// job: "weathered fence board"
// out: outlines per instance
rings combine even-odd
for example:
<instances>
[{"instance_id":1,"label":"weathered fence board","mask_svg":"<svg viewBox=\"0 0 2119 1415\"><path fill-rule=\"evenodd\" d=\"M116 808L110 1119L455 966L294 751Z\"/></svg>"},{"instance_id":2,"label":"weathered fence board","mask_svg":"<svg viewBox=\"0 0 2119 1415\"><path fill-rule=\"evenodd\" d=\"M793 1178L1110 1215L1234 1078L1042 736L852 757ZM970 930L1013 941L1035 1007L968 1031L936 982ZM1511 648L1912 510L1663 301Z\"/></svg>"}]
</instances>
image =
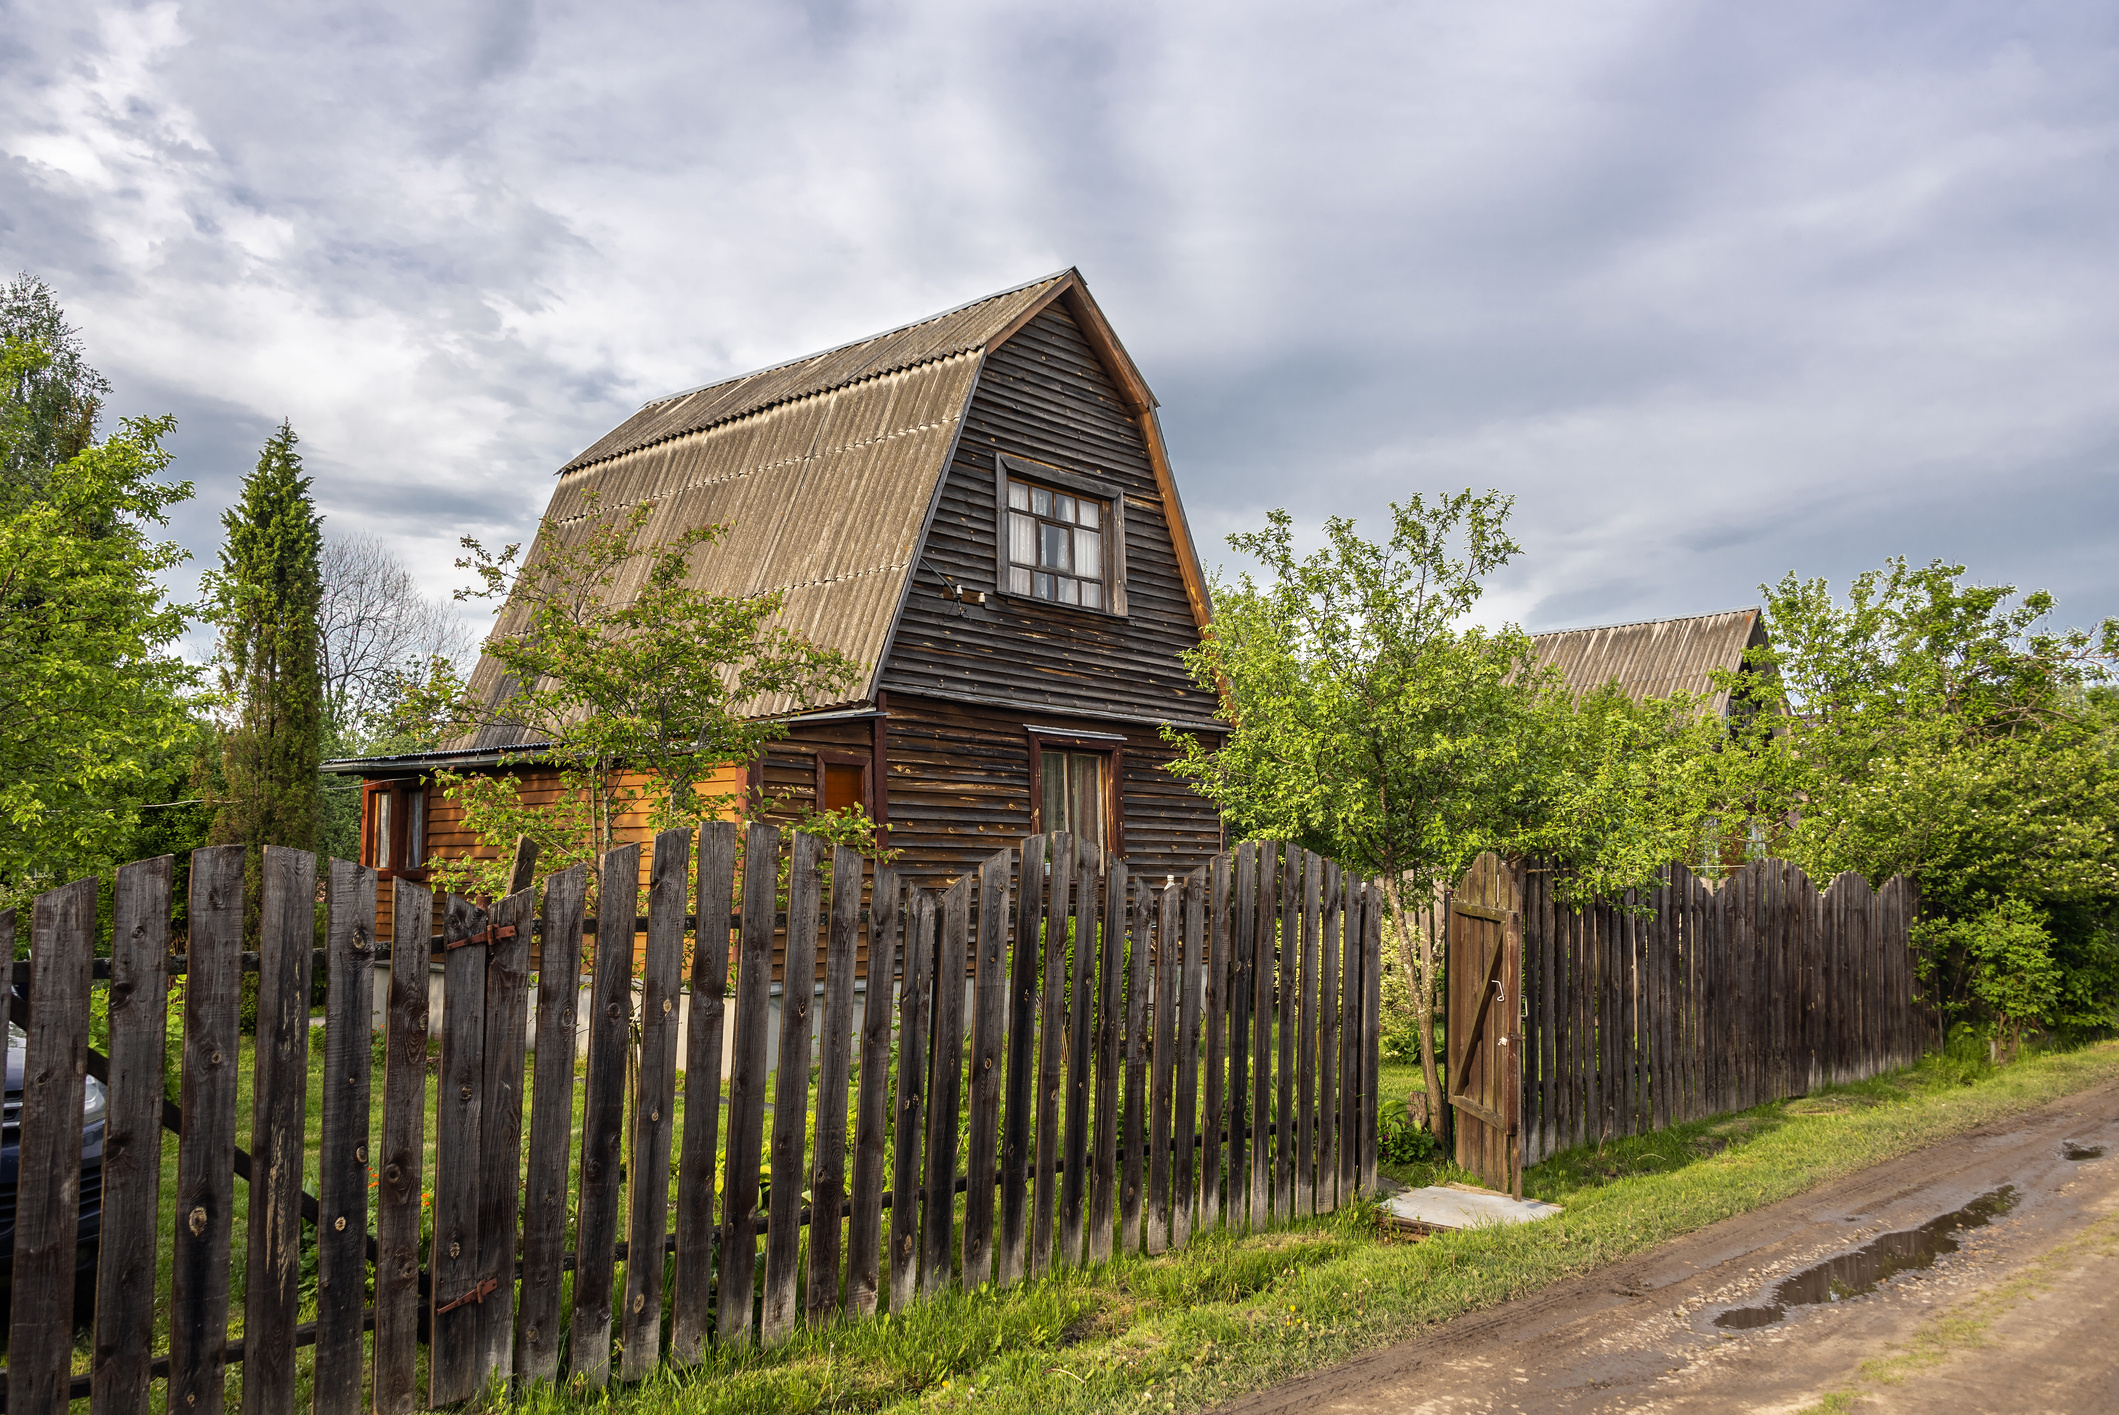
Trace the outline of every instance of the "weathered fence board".
<instances>
[{"instance_id":1,"label":"weathered fence board","mask_svg":"<svg viewBox=\"0 0 2119 1415\"><path fill-rule=\"evenodd\" d=\"M1562 1148L1659 1129L1906 1065L1938 1041L1936 1017L1919 992L1908 934L1915 896L1911 882L1896 878L1874 892L1858 876L1844 875L1821 894L1796 866L1763 859L1730 871L1717 886L1677 866L1637 898L1592 901L1575 909L1562 896L1565 880L1537 861L1518 867L1524 933L1521 993L1525 1021L1522 1162L1531 1163Z\"/></svg>"},{"instance_id":2,"label":"weathered fence board","mask_svg":"<svg viewBox=\"0 0 2119 1415\"><path fill-rule=\"evenodd\" d=\"M1226 1013L1228 1004L1231 943L1229 909L1231 883L1228 854L1217 855L1209 864L1209 935L1204 992L1204 1086L1199 1227L1210 1230L1220 1222L1223 1204L1222 1162L1224 1133L1229 1123L1225 1106Z\"/></svg>"},{"instance_id":3,"label":"weathered fence board","mask_svg":"<svg viewBox=\"0 0 2119 1415\"><path fill-rule=\"evenodd\" d=\"M1028 1274L1034 1276L1045 1274L1053 1255L1064 1084L1064 1019L1068 930L1076 845L1073 836L1061 832L1050 837L1049 870L1042 950L1044 958L1037 1088L1037 1132Z\"/></svg>"},{"instance_id":4,"label":"weathered fence board","mask_svg":"<svg viewBox=\"0 0 2119 1415\"><path fill-rule=\"evenodd\" d=\"M716 1153L720 1134L720 1092L730 933L726 923L733 898L733 877L739 828L734 822L711 822L700 829L696 875L697 918L706 922L698 929L693 953L688 1006L688 1039L683 1132L680 1146L674 1267L680 1275L694 1275L693 1280L677 1282L672 1296L671 1359L681 1367L703 1361L714 1319L709 1300L712 1289L704 1277L714 1270ZM565 1051L570 1085L572 1046Z\"/></svg>"},{"instance_id":5,"label":"weathered fence board","mask_svg":"<svg viewBox=\"0 0 2119 1415\"><path fill-rule=\"evenodd\" d=\"M1089 1154L1088 1126L1091 1095L1095 982L1099 918L1098 887L1102 872L1101 850L1087 844L1078 852L1067 1010L1067 1073L1065 1105L1066 1136L1059 1219L1060 1266L1078 1266L1082 1261Z\"/></svg>"},{"instance_id":6,"label":"weathered fence board","mask_svg":"<svg viewBox=\"0 0 2119 1415\"><path fill-rule=\"evenodd\" d=\"M292 1403L295 1378L294 1357L301 1268L300 1238L305 1150L303 1121L307 1090L310 977L315 920L316 860L308 853L268 846L264 849L259 979L255 1033L250 1193L246 1274L243 1408L247 1415L282 1411Z\"/></svg>"},{"instance_id":7,"label":"weathered fence board","mask_svg":"<svg viewBox=\"0 0 2119 1415\"><path fill-rule=\"evenodd\" d=\"M1094 1136L1091 1143L1095 1164L1095 1184L1090 1213L1087 1261L1107 1261L1113 1250L1118 1181L1118 1102L1123 1083L1121 1043L1126 927L1125 875L1123 865L1112 859L1106 870L1100 936L1095 1041L1097 1086Z\"/></svg>"},{"instance_id":8,"label":"weathered fence board","mask_svg":"<svg viewBox=\"0 0 2119 1415\"><path fill-rule=\"evenodd\" d=\"M1273 1055L1274 986L1277 939L1276 885L1278 877L1278 847L1272 842L1257 842L1252 846L1256 861L1254 877L1258 893L1253 906L1253 931L1248 963L1253 992L1250 1005L1252 1066L1249 1187L1249 1223L1254 1230L1269 1222L1272 1190L1270 1132L1274 1072Z\"/></svg>"},{"instance_id":9,"label":"weathered fence board","mask_svg":"<svg viewBox=\"0 0 2119 1415\"><path fill-rule=\"evenodd\" d=\"M798 970L791 962L803 952L813 957L819 925L822 840L809 834L796 834L791 853L788 888L787 966L784 970L779 1048L774 1077L774 1112L770 1159L773 1180L769 1194L763 1300L759 1326L760 1345L770 1347L784 1340L792 1331L796 1315L802 1179L807 1175L805 1160L810 1043L814 988L807 969Z\"/></svg>"},{"instance_id":10,"label":"weathered fence board","mask_svg":"<svg viewBox=\"0 0 2119 1415\"><path fill-rule=\"evenodd\" d=\"M1114 907L1131 920L1126 958L1127 977L1124 1030L1125 1067L1123 1169L1120 1222L1120 1251L1130 1255L1141 1251L1148 1128L1146 1102L1150 1054L1148 1024L1151 983L1151 956L1146 943L1147 891L1143 883L1131 882L1123 864L1115 864L1106 888L1117 896Z\"/></svg>"},{"instance_id":11,"label":"weathered fence board","mask_svg":"<svg viewBox=\"0 0 2119 1415\"><path fill-rule=\"evenodd\" d=\"M169 1401L171 1408L211 1415L223 1410L234 1186L233 1159L238 1052L245 851L241 846L220 846L192 853L180 1105L185 1119L179 1147L173 1248ZM411 1202L419 1202L416 1177Z\"/></svg>"},{"instance_id":12,"label":"weathered fence board","mask_svg":"<svg viewBox=\"0 0 2119 1415\"><path fill-rule=\"evenodd\" d=\"M687 895L691 872L691 831L670 829L654 836L651 854L646 949L642 972L631 1151L632 1195L628 1226L628 1254L621 1320L621 1378L630 1381L646 1378L660 1363L668 1204L667 1184L675 1126L675 1081Z\"/></svg>"},{"instance_id":13,"label":"weathered fence board","mask_svg":"<svg viewBox=\"0 0 2119 1415\"><path fill-rule=\"evenodd\" d=\"M558 1374L563 1266L565 1258L578 1008L576 1002L589 866L582 863L548 878L542 906L544 927L537 1004L537 1037L522 1227L522 1272L513 1369L524 1380L553 1380Z\"/></svg>"},{"instance_id":14,"label":"weathered fence board","mask_svg":"<svg viewBox=\"0 0 2119 1415\"><path fill-rule=\"evenodd\" d=\"M925 891L914 890L906 900L900 1009L900 1041L897 1079L890 1240L891 1262L891 1312L903 1312L916 1296L919 1262L920 1184L925 1093L928 1082L929 1003L934 979L935 944L933 900Z\"/></svg>"},{"instance_id":15,"label":"weathered fence board","mask_svg":"<svg viewBox=\"0 0 2119 1415\"><path fill-rule=\"evenodd\" d=\"M450 894L444 899L444 1002L439 1083L435 1113L435 1169L427 1309L429 1313L429 1403L446 1404L469 1398L479 1385L478 1192L481 1119L485 1068L486 949L474 938L489 927L488 917L469 900Z\"/></svg>"},{"instance_id":16,"label":"weathered fence board","mask_svg":"<svg viewBox=\"0 0 2119 1415\"><path fill-rule=\"evenodd\" d=\"M581 1142L569 1376L591 1387L604 1385L609 1377L616 1236L623 1196L622 1177L627 1057L632 1014L630 983L639 889L639 846L630 844L605 854L600 873Z\"/></svg>"},{"instance_id":17,"label":"weathered fence board","mask_svg":"<svg viewBox=\"0 0 2119 1415\"><path fill-rule=\"evenodd\" d=\"M975 993L972 1013L964 1229L962 1264L966 1286L977 1286L993 1273L995 1169L998 1153L1004 1034L1008 995L1007 956L1010 872L1013 852L1004 850L990 857L980 868L977 926L973 968Z\"/></svg>"},{"instance_id":18,"label":"weathered fence board","mask_svg":"<svg viewBox=\"0 0 2119 1415\"><path fill-rule=\"evenodd\" d=\"M126 865L115 873L111 978L109 997L109 1091L104 1148L100 1242L103 1251L97 1276L92 1408L115 1415L146 1415L149 1405L162 1149L168 950L173 884L173 856ZM358 1404L363 1240L367 1234L365 1153L353 1157L343 1143L333 1147L329 1100L358 1105L364 1143L368 1108L366 1014L361 1016L357 1097L335 1097L327 1087L325 1158L355 1159L349 1183L343 1170L329 1192L336 1214L355 1206L354 1223L319 1237L319 1310L337 1310L351 1294L353 1396ZM369 928L374 914L373 873L342 865L333 872L365 877L365 913L357 889L334 890L333 943ZM320 1346L317 1369L331 1369ZM344 1257L348 1237L352 1241L350 1269Z\"/></svg>"},{"instance_id":19,"label":"weathered fence board","mask_svg":"<svg viewBox=\"0 0 2119 1415\"><path fill-rule=\"evenodd\" d=\"M72 1349L72 1306L81 1178L81 1131L88 1036L88 1000L97 923L97 880L84 879L37 896L33 906L31 947L32 987L22 1081L11 1295L9 1400L16 1411L62 1411L66 1408Z\"/></svg>"},{"instance_id":20,"label":"weathered fence board","mask_svg":"<svg viewBox=\"0 0 2119 1415\"><path fill-rule=\"evenodd\" d=\"M1009 976L1009 1039L1000 1168L1001 1232L997 1257L997 1282L1008 1287L1027 1274L1029 1176L1033 1165L1033 1113L1036 1102L1033 1068L1037 1054L1035 1032L1041 961L1036 943L1041 915L1048 837L1035 835L1023 843L1016 883L1014 937Z\"/></svg>"},{"instance_id":21,"label":"weathered fence board","mask_svg":"<svg viewBox=\"0 0 2119 1415\"><path fill-rule=\"evenodd\" d=\"M816 1105L816 1151L812 1166L806 1313L809 1321L822 1325L840 1312L841 1211L847 1200L846 1127L857 941L862 883L862 860L858 853L841 844L833 850L831 906L828 914L824 1003L819 1022L819 1080Z\"/></svg>"},{"instance_id":22,"label":"weathered fence board","mask_svg":"<svg viewBox=\"0 0 2119 1415\"><path fill-rule=\"evenodd\" d=\"M1202 1006L1206 871L1202 868L1187 876L1183 884L1182 919L1182 952L1179 969L1174 1150L1172 1247L1187 1245L1195 1222L1197 1198L1196 1139L1199 1082L1200 1014Z\"/></svg>"},{"instance_id":23,"label":"weathered fence board","mask_svg":"<svg viewBox=\"0 0 2119 1415\"><path fill-rule=\"evenodd\" d=\"M897 968L901 889L893 870L879 866L872 885L870 939L867 955L867 990L862 1029L861 1080L857 1110L852 1208L848 1236L848 1306L856 1317L875 1313L879 1298L882 1206L888 1183L885 1167L889 1122L889 1066L892 1029L891 989Z\"/></svg>"},{"instance_id":24,"label":"weathered fence board","mask_svg":"<svg viewBox=\"0 0 2119 1415\"><path fill-rule=\"evenodd\" d=\"M1165 889L1156 895L1158 918L1154 943L1152 997L1152 1073L1150 1081L1148 1158L1149 1166L1144 1223L1146 1252L1156 1254L1169 1247L1171 1223L1171 1132L1176 1041L1175 1032L1178 898L1174 889Z\"/></svg>"},{"instance_id":25,"label":"weathered fence board","mask_svg":"<svg viewBox=\"0 0 2119 1415\"><path fill-rule=\"evenodd\" d=\"M923 1242L921 1292L928 1296L943 1289L951 1281L954 1201L963 1061L963 1013L972 877L968 874L958 879L938 902L939 928L927 1109L927 1144L921 1221Z\"/></svg>"}]
</instances>

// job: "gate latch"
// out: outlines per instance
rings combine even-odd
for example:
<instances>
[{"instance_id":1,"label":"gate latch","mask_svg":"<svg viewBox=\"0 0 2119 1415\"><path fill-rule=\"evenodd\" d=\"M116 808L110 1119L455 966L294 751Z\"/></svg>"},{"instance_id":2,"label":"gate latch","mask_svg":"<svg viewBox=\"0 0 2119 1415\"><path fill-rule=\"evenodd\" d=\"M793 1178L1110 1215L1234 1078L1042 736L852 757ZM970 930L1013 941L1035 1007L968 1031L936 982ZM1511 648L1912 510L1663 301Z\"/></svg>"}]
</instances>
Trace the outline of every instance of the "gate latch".
<instances>
[{"instance_id":1,"label":"gate latch","mask_svg":"<svg viewBox=\"0 0 2119 1415\"><path fill-rule=\"evenodd\" d=\"M497 1278L489 1277L482 1280L459 1297L434 1309L434 1315L439 1316L471 1303L482 1304L485 1298L497 1291L499 1284Z\"/></svg>"},{"instance_id":2,"label":"gate latch","mask_svg":"<svg viewBox=\"0 0 2119 1415\"><path fill-rule=\"evenodd\" d=\"M491 946L505 940L511 939L516 936L516 926L512 925L491 926L486 929L459 939L444 943L445 951L469 945Z\"/></svg>"}]
</instances>

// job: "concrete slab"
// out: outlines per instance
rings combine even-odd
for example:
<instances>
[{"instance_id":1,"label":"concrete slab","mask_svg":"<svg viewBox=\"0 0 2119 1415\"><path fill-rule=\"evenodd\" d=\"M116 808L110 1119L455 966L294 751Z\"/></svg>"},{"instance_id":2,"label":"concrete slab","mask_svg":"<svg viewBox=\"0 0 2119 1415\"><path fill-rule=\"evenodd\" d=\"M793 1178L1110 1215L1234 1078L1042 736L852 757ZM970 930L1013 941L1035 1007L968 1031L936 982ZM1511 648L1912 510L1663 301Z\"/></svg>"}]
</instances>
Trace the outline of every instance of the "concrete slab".
<instances>
[{"instance_id":1,"label":"concrete slab","mask_svg":"<svg viewBox=\"0 0 2119 1415\"><path fill-rule=\"evenodd\" d=\"M1515 1224L1535 1221L1558 1214L1562 1206L1537 1200L1520 1200L1495 1192L1452 1186L1425 1188L1403 1192L1387 1201L1387 1210L1398 1219L1438 1229L1462 1229L1488 1224Z\"/></svg>"}]
</instances>

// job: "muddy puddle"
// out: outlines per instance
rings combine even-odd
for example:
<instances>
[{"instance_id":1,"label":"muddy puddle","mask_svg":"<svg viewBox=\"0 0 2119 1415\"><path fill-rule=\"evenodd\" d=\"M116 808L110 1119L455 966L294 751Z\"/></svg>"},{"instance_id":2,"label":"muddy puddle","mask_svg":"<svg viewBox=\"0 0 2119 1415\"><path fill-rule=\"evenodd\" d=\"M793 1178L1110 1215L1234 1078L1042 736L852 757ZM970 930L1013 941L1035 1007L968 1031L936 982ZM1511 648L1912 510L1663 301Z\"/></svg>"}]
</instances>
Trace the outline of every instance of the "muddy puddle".
<instances>
[{"instance_id":1,"label":"muddy puddle","mask_svg":"<svg viewBox=\"0 0 2119 1415\"><path fill-rule=\"evenodd\" d=\"M2062 1155L2066 1160L2078 1162L2101 1158L2106 1154L2106 1147L2102 1145L2088 1145L2072 1140L2062 1141Z\"/></svg>"},{"instance_id":2,"label":"muddy puddle","mask_svg":"<svg viewBox=\"0 0 2119 1415\"><path fill-rule=\"evenodd\" d=\"M1895 1276L1930 1268L1941 1255L1959 1250L1955 1234L1983 1226L2013 1208L2019 1199L2014 1186L2006 1185L1982 1195L1959 1210L1938 1217L1917 1228L1886 1233L1859 1248L1804 1269L1776 1283L1766 1303L1723 1311L1713 1322L1717 1328L1740 1330L1768 1326L1783 1319L1790 1308L1838 1301L1868 1293Z\"/></svg>"}]
</instances>

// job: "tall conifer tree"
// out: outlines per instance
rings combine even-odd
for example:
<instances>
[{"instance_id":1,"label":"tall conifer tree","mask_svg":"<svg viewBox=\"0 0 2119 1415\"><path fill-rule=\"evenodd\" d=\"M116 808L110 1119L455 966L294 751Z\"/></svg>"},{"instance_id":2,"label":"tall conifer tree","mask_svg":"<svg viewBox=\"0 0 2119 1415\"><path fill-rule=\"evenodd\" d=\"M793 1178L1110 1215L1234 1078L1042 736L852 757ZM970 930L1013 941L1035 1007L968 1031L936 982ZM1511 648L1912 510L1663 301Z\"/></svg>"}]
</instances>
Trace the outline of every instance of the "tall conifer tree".
<instances>
[{"instance_id":1,"label":"tall conifer tree","mask_svg":"<svg viewBox=\"0 0 2119 1415\"><path fill-rule=\"evenodd\" d=\"M318 652L320 517L316 512L291 426L284 422L264 447L255 470L245 479L239 504L224 514L225 539L218 569L208 577L221 622L221 684L235 716L224 737L223 758L228 798L214 829L216 838L226 843L314 848L317 826L317 796L324 718Z\"/></svg>"}]
</instances>

